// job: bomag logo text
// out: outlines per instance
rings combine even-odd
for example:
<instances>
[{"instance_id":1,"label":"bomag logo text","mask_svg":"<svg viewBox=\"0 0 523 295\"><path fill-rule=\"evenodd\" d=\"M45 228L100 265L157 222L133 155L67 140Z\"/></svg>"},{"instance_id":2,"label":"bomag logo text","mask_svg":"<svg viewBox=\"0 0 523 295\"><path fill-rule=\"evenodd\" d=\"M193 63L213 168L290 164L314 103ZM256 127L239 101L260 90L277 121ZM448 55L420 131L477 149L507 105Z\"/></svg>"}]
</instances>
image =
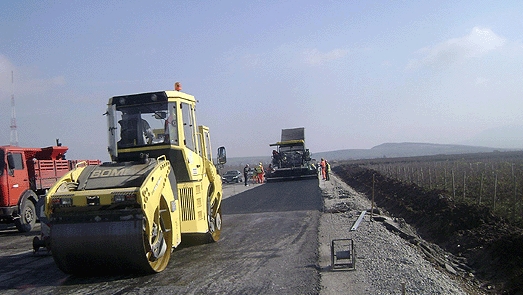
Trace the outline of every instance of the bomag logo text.
<instances>
[{"instance_id":1,"label":"bomag logo text","mask_svg":"<svg viewBox=\"0 0 523 295\"><path fill-rule=\"evenodd\" d=\"M90 177L93 178L106 177L110 177L123 176L126 169L106 169L104 170L97 170L93 171Z\"/></svg>"}]
</instances>

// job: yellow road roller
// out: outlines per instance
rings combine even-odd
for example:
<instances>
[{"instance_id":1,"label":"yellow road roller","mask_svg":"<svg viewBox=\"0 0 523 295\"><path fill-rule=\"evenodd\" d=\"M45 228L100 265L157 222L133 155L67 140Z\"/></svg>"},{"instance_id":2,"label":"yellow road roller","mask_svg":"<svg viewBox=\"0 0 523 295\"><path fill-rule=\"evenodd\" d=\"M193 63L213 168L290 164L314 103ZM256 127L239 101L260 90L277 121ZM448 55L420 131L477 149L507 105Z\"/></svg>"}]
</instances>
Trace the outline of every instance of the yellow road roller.
<instances>
[{"instance_id":1,"label":"yellow road roller","mask_svg":"<svg viewBox=\"0 0 523 295\"><path fill-rule=\"evenodd\" d=\"M117 271L151 273L160 272L166 268L173 250L185 237L205 242L213 242L219 240L222 224L221 210L222 184L216 166L226 163L225 147L218 148L217 163L213 164L209 127L196 125L196 101L194 96L175 90L116 96L109 99L107 111L110 162L90 166L79 163L76 168L64 176L48 191L45 201L45 214L50 230L49 236L52 255L58 267L65 273L108 272Z\"/></svg>"}]
</instances>

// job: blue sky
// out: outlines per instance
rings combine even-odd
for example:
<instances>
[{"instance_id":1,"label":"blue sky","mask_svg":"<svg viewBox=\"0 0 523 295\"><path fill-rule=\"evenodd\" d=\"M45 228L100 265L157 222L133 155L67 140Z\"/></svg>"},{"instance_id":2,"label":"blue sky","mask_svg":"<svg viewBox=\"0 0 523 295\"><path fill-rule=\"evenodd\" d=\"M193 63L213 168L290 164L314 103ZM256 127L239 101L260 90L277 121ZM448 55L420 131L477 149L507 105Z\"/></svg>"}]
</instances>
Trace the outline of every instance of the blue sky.
<instances>
[{"instance_id":1,"label":"blue sky","mask_svg":"<svg viewBox=\"0 0 523 295\"><path fill-rule=\"evenodd\" d=\"M307 144L312 153L353 148L369 148L385 142L419 142L480 145L523 149L523 2L516 1L152 1L0 1L0 144L10 144L11 96L15 97L19 145L35 147L54 145L56 137L69 147L68 158L96 158L107 160L106 120L103 116L108 98L117 95L172 89L175 81L181 81L184 92L195 95L199 102L197 106L198 123L210 126L214 149L222 145L227 147L229 157L271 155L269 144L278 141L282 128L305 127Z\"/></svg>"}]
</instances>

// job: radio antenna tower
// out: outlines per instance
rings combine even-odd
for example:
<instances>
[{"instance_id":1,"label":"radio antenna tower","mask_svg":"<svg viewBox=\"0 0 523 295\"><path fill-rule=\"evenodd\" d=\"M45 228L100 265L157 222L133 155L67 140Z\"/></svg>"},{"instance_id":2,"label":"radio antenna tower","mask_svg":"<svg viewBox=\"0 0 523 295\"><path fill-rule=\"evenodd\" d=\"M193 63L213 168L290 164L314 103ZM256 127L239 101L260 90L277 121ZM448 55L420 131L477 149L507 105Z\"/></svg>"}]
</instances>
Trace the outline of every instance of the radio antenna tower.
<instances>
[{"instance_id":1,"label":"radio antenna tower","mask_svg":"<svg viewBox=\"0 0 523 295\"><path fill-rule=\"evenodd\" d=\"M10 145L14 146L18 146L18 138L16 122L15 106L14 91L14 85L13 70L12 72L12 86L13 90L12 91L11 102L12 112L11 117L11 121L10 130L11 128L10 135Z\"/></svg>"}]
</instances>

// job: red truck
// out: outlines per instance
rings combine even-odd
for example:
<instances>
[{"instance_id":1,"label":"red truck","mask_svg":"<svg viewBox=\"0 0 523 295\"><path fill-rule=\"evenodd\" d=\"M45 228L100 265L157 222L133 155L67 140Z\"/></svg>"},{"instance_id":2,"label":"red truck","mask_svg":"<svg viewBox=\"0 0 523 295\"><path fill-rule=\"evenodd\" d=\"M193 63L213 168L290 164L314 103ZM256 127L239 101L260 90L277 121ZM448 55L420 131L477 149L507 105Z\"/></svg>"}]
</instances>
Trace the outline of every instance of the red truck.
<instances>
[{"instance_id":1,"label":"red truck","mask_svg":"<svg viewBox=\"0 0 523 295\"><path fill-rule=\"evenodd\" d=\"M101 160L66 160L65 157L68 148L64 146L53 146L42 148L25 148L9 145L0 147L0 223L14 223L20 232L27 232L32 230L37 220L36 204L41 197L45 196L47 191L59 178L72 169L79 163L85 162L88 165L98 165Z\"/></svg>"}]
</instances>

